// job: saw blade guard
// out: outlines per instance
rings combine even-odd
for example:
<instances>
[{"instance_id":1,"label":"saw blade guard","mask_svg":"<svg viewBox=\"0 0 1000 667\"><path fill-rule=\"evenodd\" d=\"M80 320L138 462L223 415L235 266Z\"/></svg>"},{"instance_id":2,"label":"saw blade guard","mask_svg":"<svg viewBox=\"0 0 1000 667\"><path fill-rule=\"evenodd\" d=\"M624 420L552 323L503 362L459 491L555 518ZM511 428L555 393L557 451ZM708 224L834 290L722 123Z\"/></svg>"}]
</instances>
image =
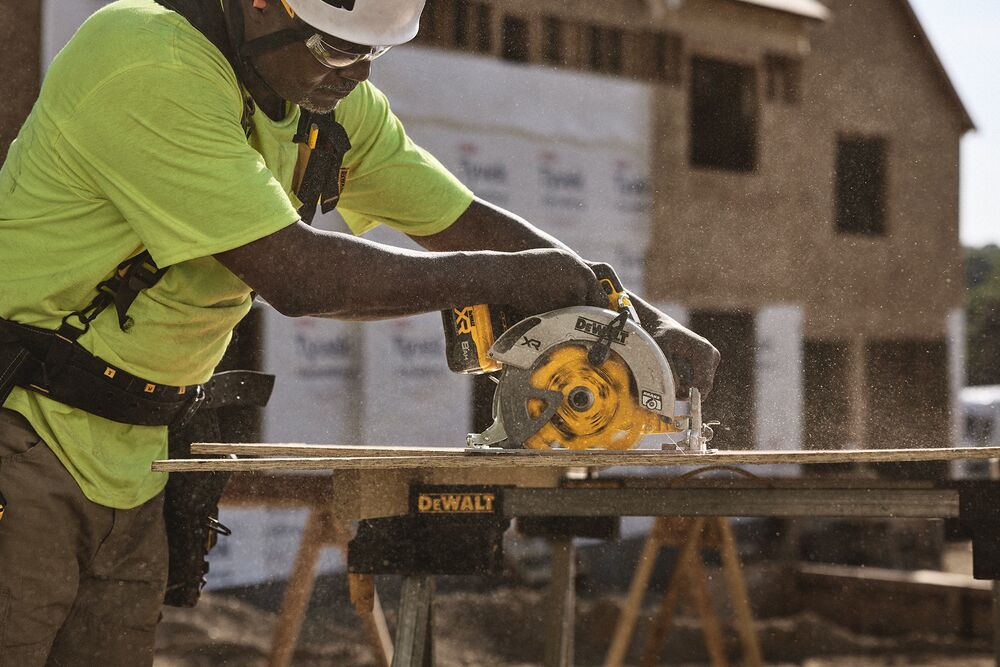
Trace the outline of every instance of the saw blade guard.
<instances>
[{"instance_id":1,"label":"saw blade guard","mask_svg":"<svg viewBox=\"0 0 1000 667\"><path fill-rule=\"evenodd\" d=\"M619 329L612 329L610 342L607 329L620 314L610 310L593 307L572 307L529 318L517 324L498 339L490 351L490 356L504 365L494 411L510 440L506 445L540 449L554 446L575 449L631 449L645 434L678 432L683 426L674 422L674 380L669 364L652 337L630 319ZM589 362L588 353L602 338L611 348L606 360L597 366Z\"/></svg>"}]
</instances>

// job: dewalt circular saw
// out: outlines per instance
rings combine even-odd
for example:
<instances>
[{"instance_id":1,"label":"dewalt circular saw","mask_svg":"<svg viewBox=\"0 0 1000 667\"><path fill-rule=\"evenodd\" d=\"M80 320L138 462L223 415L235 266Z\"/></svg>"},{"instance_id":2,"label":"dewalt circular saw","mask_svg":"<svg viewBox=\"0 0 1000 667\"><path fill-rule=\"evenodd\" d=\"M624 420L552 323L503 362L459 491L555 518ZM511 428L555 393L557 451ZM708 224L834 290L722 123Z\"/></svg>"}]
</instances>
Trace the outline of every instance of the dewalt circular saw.
<instances>
[{"instance_id":1,"label":"dewalt circular saw","mask_svg":"<svg viewBox=\"0 0 1000 667\"><path fill-rule=\"evenodd\" d=\"M489 338L499 324L495 311L460 309L445 314L446 331L453 330L448 342L451 358L465 354L465 372L499 369L493 403L493 424L482 433L468 435L468 445L473 448L607 450L625 450L635 448L643 436L653 434L680 434L680 439L664 446L689 451L704 451L713 434L710 426L702 423L698 390L691 390L687 400L675 400L675 378L663 352L649 334L641 328L631 300L609 266L598 274L609 297L609 309L587 306L560 309L525 319L509 327L493 343Z\"/></svg>"}]
</instances>

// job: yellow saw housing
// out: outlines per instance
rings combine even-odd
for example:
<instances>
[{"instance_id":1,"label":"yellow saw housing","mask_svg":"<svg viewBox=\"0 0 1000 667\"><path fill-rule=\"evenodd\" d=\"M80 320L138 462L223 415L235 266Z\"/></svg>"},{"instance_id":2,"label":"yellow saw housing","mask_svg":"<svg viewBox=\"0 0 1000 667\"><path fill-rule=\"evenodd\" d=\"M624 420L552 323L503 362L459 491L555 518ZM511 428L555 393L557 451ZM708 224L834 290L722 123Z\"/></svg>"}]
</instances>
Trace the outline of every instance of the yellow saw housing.
<instances>
[{"instance_id":1,"label":"yellow saw housing","mask_svg":"<svg viewBox=\"0 0 1000 667\"><path fill-rule=\"evenodd\" d=\"M567 343L552 348L537 362L528 381L536 389L558 392L564 398L552 418L524 443L524 447L534 449L561 447L577 450L592 449L626 450L633 448L644 435L680 432L670 420L642 406L637 399L634 383L628 367L620 355L613 350L600 368L589 364L587 347L581 344ZM531 418L538 418L548 407L542 399L528 399L527 409Z\"/></svg>"}]
</instances>

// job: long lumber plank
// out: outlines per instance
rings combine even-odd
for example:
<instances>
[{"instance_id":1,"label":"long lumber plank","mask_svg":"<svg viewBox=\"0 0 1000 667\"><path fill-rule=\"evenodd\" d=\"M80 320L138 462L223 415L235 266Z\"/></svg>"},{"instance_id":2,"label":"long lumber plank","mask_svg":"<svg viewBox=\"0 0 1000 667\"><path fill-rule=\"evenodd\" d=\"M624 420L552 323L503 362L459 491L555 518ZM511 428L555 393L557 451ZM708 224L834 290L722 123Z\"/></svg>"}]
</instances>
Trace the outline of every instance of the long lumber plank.
<instances>
[{"instance_id":1,"label":"long lumber plank","mask_svg":"<svg viewBox=\"0 0 1000 667\"><path fill-rule=\"evenodd\" d=\"M529 467L577 467L714 465L764 465L938 461L1000 458L1000 447L933 448L858 450L762 451L716 451L703 454L632 450L623 452L555 450L544 451L508 450L432 455L289 457L249 459L180 459L153 462L153 470L168 472L203 471L306 470L440 468L450 469Z\"/></svg>"},{"instance_id":2,"label":"long lumber plank","mask_svg":"<svg viewBox=\"0 0 1000 667\"><path fill-rule=\"evenodd\" d=\"M290 443L194 443L191 448L192 454L226 455L233 454L240 456L316 457L347 456L373 457L378 456L408 456L415 455L434 456L463 454L466 448L456 447L365 445L333 445Z\"/></svg>"},{"instance_id":3,"label":"long lumber plank","mask_svg":"<svg viewBox=\"0 0 1000 667\"><path fill-rule=\"evenodd\" d=\"M745 455L770 459L761 463L785 463L769 460L774 457L796 457L795 463L813 463L845 462L844 456L853 461L920 461L1000 458L1000 447L924 448L893 448L849 450L713 450L703 455L669 450L636 449L623 451L599 450L557 450L497 449L471 450L465 447L439 446L349 445L288 443L194 443L191 449L193 454L234 455L290 458L297 457L320 457L331 458L354 457L468 456L531 457L561 457L606 455L615 457L640 456L644 459L666 457L672 465L675 457L695 457L716 456L733 457ZM837 456L836 461L816 460L827 456Z\"/></svg>"}]
</instances>

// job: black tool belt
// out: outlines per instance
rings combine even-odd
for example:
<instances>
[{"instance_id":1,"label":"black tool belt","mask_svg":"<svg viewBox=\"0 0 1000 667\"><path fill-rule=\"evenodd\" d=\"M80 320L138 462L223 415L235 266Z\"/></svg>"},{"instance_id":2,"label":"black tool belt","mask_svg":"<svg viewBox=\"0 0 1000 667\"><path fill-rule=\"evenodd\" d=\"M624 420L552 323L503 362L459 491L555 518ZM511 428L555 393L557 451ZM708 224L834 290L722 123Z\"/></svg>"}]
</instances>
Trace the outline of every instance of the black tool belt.
<instances>
[{"instance_id":1,"label":"black tool belt","mask_svg":"<svg viewBox=\"0 0 1000 667\"><path fill-rule=\"evenodd\" d=\"M172 386L151 382L127 372L93 355L71 340L72 332L47 330L0 319L0 404L4 401L15 385L37 392L59 402L116 422L149 426L183 426L201 405L216 407L239 404L261 406L265 404L273 386L274 376L248 371L231 371L217 374L205 385Z\"/></svg>"},{"instance_id":2,"label":"black tool belt","mask_svg":"<svg viewBox=\"0 0 1000 667\"><path fill-rule=\"evenodd\" d=\"M203 385L174 386L155 383L134 375L93 355L72 340L72 332L48 330L0 319L0 402L4 401L15 385L45 395L51 399L113 421L144 426L165 426L182 423L191 416L205 398Z\"/></svg>"}]
</instances>

